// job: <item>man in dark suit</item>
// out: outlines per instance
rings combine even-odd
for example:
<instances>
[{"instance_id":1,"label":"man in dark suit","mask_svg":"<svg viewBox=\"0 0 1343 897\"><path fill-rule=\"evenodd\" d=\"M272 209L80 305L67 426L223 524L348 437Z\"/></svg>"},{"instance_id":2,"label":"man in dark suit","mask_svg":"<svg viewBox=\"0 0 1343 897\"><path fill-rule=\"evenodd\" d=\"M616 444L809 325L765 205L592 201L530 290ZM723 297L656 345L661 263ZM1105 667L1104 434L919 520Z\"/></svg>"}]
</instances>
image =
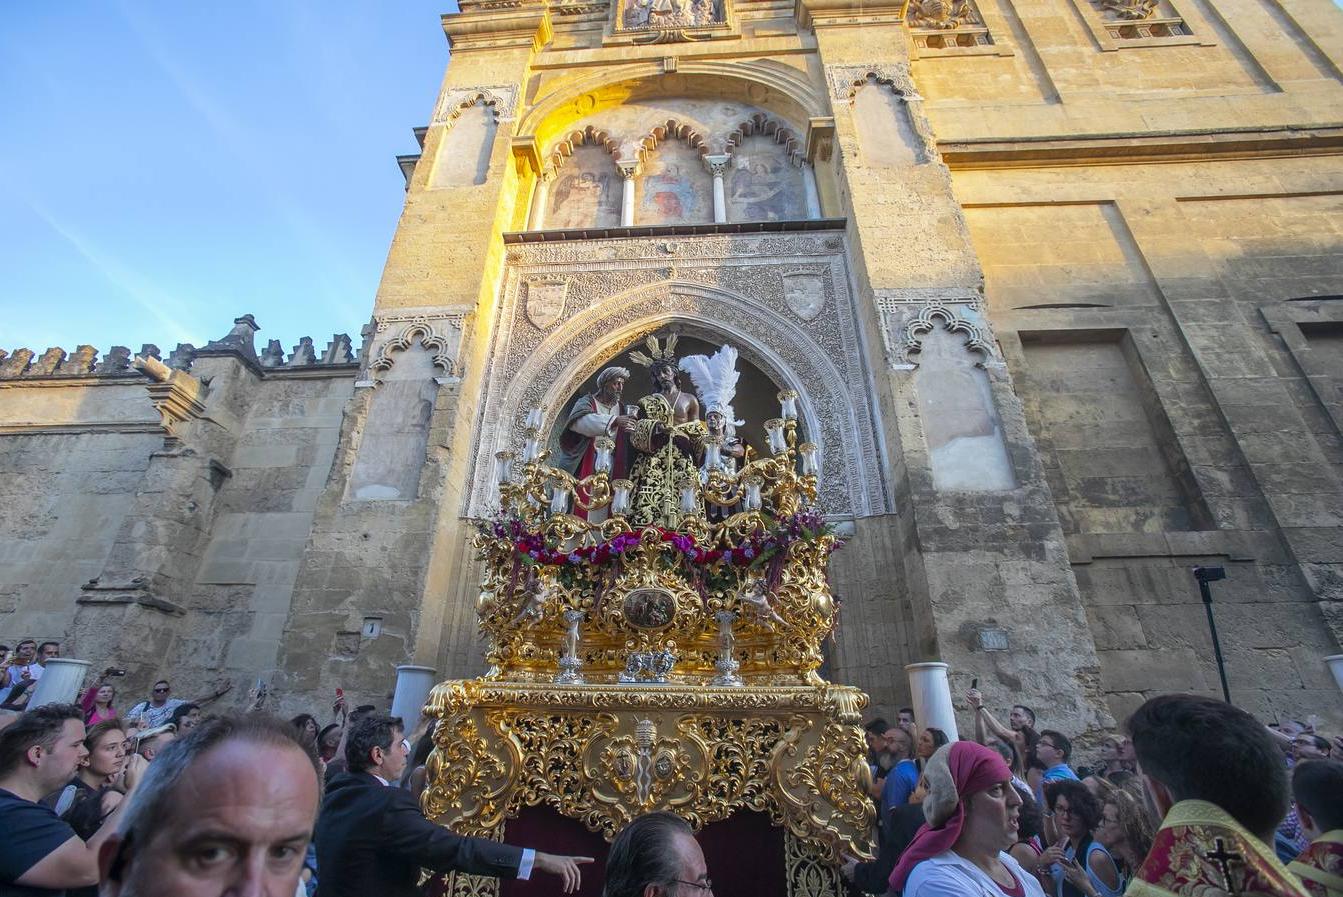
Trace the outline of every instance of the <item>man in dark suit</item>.
<instances>
[{"instance_id":1,"label":"man in dark suit","mask_svg":"<svg viewBox=\"0 0 1343 897\"><path fill-rule=\"evenodd\" d=\"M402 719L372 714L352 724L346 743L347 772L338 774L328 784L315 830L318 897L363 897L372 893L385 897L416 897L421 867L438 872L457 871L486 876L527 879L535 869L562 877L564 893L576 892L580 883L579 864L592 862L592 858L553 855L483 839L456 835L424 818L413 795L397 786L411 750L405 740Z\"/></svg>"}]
</instances>

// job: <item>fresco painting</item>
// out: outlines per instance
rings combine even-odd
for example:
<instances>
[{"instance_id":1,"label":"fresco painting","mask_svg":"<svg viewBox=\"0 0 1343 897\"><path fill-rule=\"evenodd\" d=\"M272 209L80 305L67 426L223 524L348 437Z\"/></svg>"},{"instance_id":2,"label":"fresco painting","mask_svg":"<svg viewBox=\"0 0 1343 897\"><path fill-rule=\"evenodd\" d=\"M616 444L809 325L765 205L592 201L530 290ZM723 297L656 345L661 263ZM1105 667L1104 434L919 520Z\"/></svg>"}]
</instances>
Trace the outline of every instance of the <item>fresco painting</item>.
<instances>
[{"instance_id":1,"label":"fresco painting","mask_svg":"<svg viewBox=\"0 0 1343 897\"><path fill-rule=\"evenodd\" d=\"M735 149L725 181L725 194L728 221L768 221L806 219L803 172L788 160L785 148L767 137L752 136Z\"/></svg>"},{"instance_id":2,"label":"fresco painting","mask_svg":"<svg viewBox=\"0 0 1343 897\"><path fill-rule=\"evenodd\" d=\"M635 224L649 224L711 223L713 219L712 182L696 151L678 141L661 144L645 163L637 186Z\"/></svg>"},{"instance_id":3,"label":"fresco painting","mask_svg":"<svg viewBox=\"0 0 1343 897\"><path fill-rule=\"evenodd\" d=\"M620 221L622 178L608 155L601 147L576 147L574 154L560 170L550 189L546 223L547 228L577 228L618 226Z\"/></svg>"}]
</instances>

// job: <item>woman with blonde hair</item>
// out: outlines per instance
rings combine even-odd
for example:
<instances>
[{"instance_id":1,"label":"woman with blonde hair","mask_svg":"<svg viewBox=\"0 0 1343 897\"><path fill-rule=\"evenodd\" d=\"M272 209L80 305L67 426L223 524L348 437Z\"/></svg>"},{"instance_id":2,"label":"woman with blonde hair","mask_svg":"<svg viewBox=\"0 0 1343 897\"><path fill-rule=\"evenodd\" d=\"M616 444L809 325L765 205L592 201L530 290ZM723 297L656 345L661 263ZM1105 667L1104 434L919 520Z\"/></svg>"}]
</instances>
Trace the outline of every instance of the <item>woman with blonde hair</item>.
<instances>
[{"instance_id":1,"label":"woman with blonde hair","mask_svg":"<svg viewBox=\"0 0 1343 897\"><path fill-rule=\"evenodd\" d=\"M1125 880L1130 879L1134 871L1140 866L1151 847L1155 827L1143 799L1131 791L1102 779L1102 817L1094 833L1095 840L1105 846L1119 865Z\"/></svg>"}]
</instances>

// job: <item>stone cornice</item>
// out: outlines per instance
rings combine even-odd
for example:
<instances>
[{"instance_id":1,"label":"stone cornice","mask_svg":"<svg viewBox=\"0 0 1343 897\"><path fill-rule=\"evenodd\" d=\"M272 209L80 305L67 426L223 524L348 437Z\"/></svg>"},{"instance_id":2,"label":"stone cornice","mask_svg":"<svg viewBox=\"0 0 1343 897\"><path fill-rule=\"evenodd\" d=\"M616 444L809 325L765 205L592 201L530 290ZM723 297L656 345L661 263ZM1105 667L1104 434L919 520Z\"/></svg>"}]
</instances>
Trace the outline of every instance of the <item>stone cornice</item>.
<instances>
[{"instance_id":1,"label":"stone cornice","mask_svg":"<svg viewBox=\"0 0 1343 897\"><path fill-rule=\"evenodd\" d=\"M1282 127L1200 131L1029 137L1006 139L940 140L938 149L947 165L954 170L1022 167L1115 164L1312 155L1331 155L1343 152L1343 124L1311 127Z\"/></svg>"},{"instance_id":2,"label":"stone cornice","mask_svg":"<svg viewBox=\"0 0 1343 897\"><path fill-rule=\"evenodd\" d=\"M487 49L521 48L537 51L551 40L552 30L546 3L535 0L481 0L474 2L462 2L462 12L446 14L442 17L442 26L453 52Z\"/></svg>"},{"instance_id":3,"label":"stone cornice","mask_svg":"<svg viewBox=\"0 0 1343 897\"><path fill-rule=\"evenodd\" d=\"M863 27L886 24L898 24L903 21L905 8L904 0L876 0L872 3L856 3L851 0L795 0L794 14L800 29L815 29L819 27Z\"/></svg>"}]
</instances>

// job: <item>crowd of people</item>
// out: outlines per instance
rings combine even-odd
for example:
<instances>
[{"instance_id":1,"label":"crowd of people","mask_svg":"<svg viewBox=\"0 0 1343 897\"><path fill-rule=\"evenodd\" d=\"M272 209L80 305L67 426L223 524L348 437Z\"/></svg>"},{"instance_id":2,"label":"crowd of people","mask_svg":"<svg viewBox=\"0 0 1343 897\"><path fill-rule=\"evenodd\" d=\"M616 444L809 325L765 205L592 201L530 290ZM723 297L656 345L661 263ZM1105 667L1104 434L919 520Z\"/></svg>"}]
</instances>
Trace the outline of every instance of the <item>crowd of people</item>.
<instances>
[{"instance_id":1,"label":"crowd of people","mask_svg":"<svg viewBox=\"0 0 1343 897\"><path fill-rule=\"evenodd\" d=\"M227 893L335 897L360 894L438 897L448 870L512 879L548 875L565 894L578 890L589 859L453 834L423 817L419 803L433 737L432 722L414 731L368 704L350 709L337 699L329 724L308 713L284 721L259 713L212 715L202 709L227 689L191 701L174 698L169 681L155 682L151 695L120 710L110 668L89 682L79 703L6 710L0 720L0 817L8 823L0 847L0 896L91 895L189 897ZM1343 897L1343 762L1331 758L1343 744L1314 731L1312 721L1266 726L1230 704L1199 697L1173 694L1148 700L1126 723L1126 730L1100 740L1093 765L1077 766L1072 741L1059 730L1039 726L1034 710L1017 704L1001 723L975 689L964 697L974 716L974 738L955 741L938 728L918 728L910 709L865 725L877 821L875 860L847 859L841 873L854 895L1060 897L1272 895L1276 897ZM606 897L709 896L713 884L691 827L671 813L649 813L635 819L614 839L604 869ZM29 689L60 645L25 640L0 666L0 689Z\"/></svg>"},{"instance_id":2,"label":"crowd of people","mask_svg":"<svg viewBox=\"0 0 1343 897\"><path fill-rule=\"evenodd\" d=\"M1127 723L1127 732L1101 738L1093 766L1074 766L1073 742L1060 731L1039 726L1034 709L1023 705L1011 706L1005 725L986 708L981 692L971 688L964 700L974 714L974 738L946 745L947 735L934 727L917 731L912 709L901 709L894 724L878 718L865 725L878 822L876 860L849 859L842 871L856 893L936 897L969 894L1069 897L1114 897L1121 894L1250 894L1343 897L1343 761L1343 740L1316 733L1314 720L1265 725L1230 704L1192 696L1170 695L1148 701ZM1219 845L1236 856L1218 859Z\"/></svg>"}]
</instances>

